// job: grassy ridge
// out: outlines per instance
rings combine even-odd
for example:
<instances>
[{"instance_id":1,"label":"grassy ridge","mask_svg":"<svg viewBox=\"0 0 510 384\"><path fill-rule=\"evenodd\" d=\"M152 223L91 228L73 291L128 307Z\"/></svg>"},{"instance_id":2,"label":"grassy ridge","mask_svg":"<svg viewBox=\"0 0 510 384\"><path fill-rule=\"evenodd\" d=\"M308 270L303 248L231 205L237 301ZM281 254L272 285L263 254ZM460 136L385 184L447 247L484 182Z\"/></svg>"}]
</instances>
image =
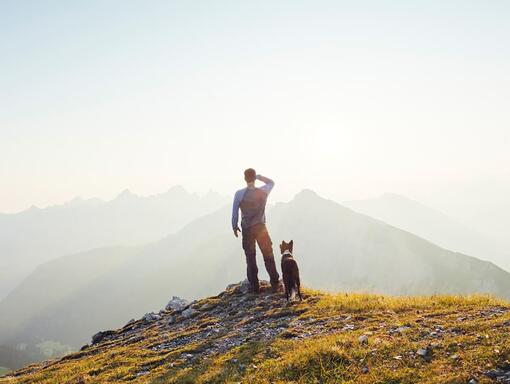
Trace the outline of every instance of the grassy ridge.
<instances>
[{"instance_id":1,"label":"grassy ridge","mask_svg":"<svg viewBox=\"0 0 510 384\"><path fill-rule=\"evenodd\" d=\"M7 374L10 370L4 367L0 367L0 376Z\"/></svg>"},{"instance_id":2,"label":"grassy ridge","mask_svg":"<svg viewBox=\"0 0 510 384\"><path fill-rule=\"evenodd\" d=\"M510 357L510 306L506 302L485 296L441 296L401 298L366 294L328 294L307 289L305 301L287 307L280 296L266 295L260 298L248 298L235 290L224 295L198 301L196 314L190 319L181 319L177 313L165 314L178 318L173 326L164 325L168 317L139 331L139 337L129 342L114 339L54 362L28 367L17 376L0 379L0 383L88 383L123 382L153 384L182 383L354 383L368 384L381 383L466 383L475 378L479 384L492 382L486 375L487 371L507 364ZM216 336L203 337L203 330L208 328L223 330ZM154 348L176 340L187 340L168 348ZM242 343L232 343L237 333L243 333ZM246 329L255 316L258 327Z\"/></svg>"}]
</instances>

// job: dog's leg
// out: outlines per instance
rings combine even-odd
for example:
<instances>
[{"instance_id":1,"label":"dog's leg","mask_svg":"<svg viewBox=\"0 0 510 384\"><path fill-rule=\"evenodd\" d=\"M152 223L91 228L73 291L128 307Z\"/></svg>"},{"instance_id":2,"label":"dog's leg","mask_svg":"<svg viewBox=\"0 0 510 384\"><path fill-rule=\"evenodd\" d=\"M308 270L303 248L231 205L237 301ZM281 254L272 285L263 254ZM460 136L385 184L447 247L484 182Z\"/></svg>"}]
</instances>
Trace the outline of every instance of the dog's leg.
<instances>
[{"instance_id":1,"label":"dog's leg","mask_svg":"<svg viewBox=\"0 0 510 384\"><path fill-rule=\"evenodd\" d=\"M302 296L300 290L300 279L298 275L296 283L297 286L297 290L300 301L302 301Z\"/></svg>"}]
</instances>

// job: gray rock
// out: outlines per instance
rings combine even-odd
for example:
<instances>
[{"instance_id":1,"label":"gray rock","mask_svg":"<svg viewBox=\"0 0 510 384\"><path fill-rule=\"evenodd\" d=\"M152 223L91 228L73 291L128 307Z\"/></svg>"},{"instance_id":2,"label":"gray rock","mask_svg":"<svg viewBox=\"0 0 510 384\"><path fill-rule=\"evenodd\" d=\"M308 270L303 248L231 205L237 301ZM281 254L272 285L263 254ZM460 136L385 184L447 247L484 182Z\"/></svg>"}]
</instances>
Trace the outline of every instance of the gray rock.
<instances>
[{"instance_id":1,"label":"gray rock","mask_svg":"<svg viewBox=\"0 0 510 384\"><path fill-rule=\"evenodd\" d=\"M503 370L499 368L495 368L497 369L490 370L484 373L485 375L486 376L492 379L495 379L502 378L505 376L506 372Z\"/></svg>"},{"instance_id":2,"label":"gray rock","mask_svg":"<svg viewBox=\"0 0 510 384\"><path fill-rule=\"evenodd\" d=\"M365 367L362 368L362 372L363 374L367 374L369 372L369 368L365 366Z\"/></svg>"},{"instance_id":3,"label":"gray rock","mask_svg":"<svg viewBox=\"0 0 510 384\"><path fill-rule=\"evenodd\" d=\"M225 291L229 291L236 288L239 284L237 283L232 283L234 284L229 284L225 289Z\"/></svg>"},{"instance_id":4,"label":"gray rock","mask_svg":"<svg viewBox=\"0 0 510 384\"><path fill-rule=\"evenodd\" d=\"M399 333L403 333L411 328L408 326L401 326L397 328L396 327L395 332Z\"/></svg>"},{"instance_id":5,"label":"gray rock","mask_svg":"<svg viewBox=\"0 0 510 384\"><path fill-rule=\"evenodd\" d=\"M426 361L430 361L432 358L432 349L429 347L425 347L427 348L421 348L417 350L416 354L422 358Z\"/></svg>"},{"instance_id":6,"label":"gray rock","mask_svg":"<svg viewBox=\"0 0 510 384\"><path fill-rule=\"evenodd\" d=\"M473 378L469 380L468 383L469 384L477 384L479 383L477 379Z\"/></svg>"},{"instance_id":7,"label":"gray rock","mask_svg":"<svg viewBox=\"0 0 510 384\"><path fill-rule=\"evenodd\" d=\"M184 309L185 307L189 305L189 303L187 300L180 298L176 296L172 296L171 300L168 303L165 308L167 310L180 311Z\"/></svg>"},{"instance_id":8,"label":"gray rock","mask_svg":"<svg viewBox=\"0 0 510 384\"><path fill-rule=\"evenodd\" d=\"M214 308L215 306L215 305L211 303L207 303L200 307L201 312L202 311L208 311Z\"/></svg>"},{"instance_id":9,"label":"gray rock","mask_svg":"<svg viewBox=\"0 0 510 384\"><path fill-rule=\"evenodd\" d=\"M92 345L98 344L111 336L115 334L115 331L107 330L109 331L101 331L92 336Z\"/></svg>"},{"instance_id":10,"label":"gray rock","mask_svg":"<svg viewBox=\"0 0 510 384\"><path fill-rule=\"evenodd\" d=\"M355 325L351 324L347 324L341 329L344 331L350 331L355 329Z\"/></svg>"},{"instance_id":11,"label":"gray rock","mask_svg":"<svg viewBox=\"0 0 510 384\"><path fill-rule=\"evenodd\" d=\"M147 313L143 316L143 320L146 322L151 322L159 320L162 317L156 314L151 312L152 313Z\"/></svg>"},{"instance_id":12,"label":"gray rock","mask_svg":"<svg viewBox=\"0 0 510 384\"><path fill-rule=\"evenodd\" d=\"M169 316L167 319L167 325L171 325L175 323L175 321L176 321L174 316Z\"/></svg>"},{"instance_id":13,"label":"gray rock","mask_svg":"<svg viewBox=\"0 0 510 384\"><path fill-rule=\"evenodd\" d=\"M198 312L194 309L192 308L188 308L182 312L182 316L185 318L189 318L193 316L193 315L197 313Z\"/></svg>"},{"instance_id":14,"label":"gray rock","mask_svg":"<svg viewBox=\"0 0 510 384\"><path fill-rule=\"evenodd\" d=\"M249 292L250 288L250 284L248 280L246 278L245 280L241 282L240 287L241 292L245 294Z\"/></svg>"},{"instance_id":15,"label":"gray rock","mask_svg":"<svg viewBox=\"0 0 510 384\"><path fill-rule=\"evenodd\" d=\"M368 344L368 336L366 335L362 335L358 338L358 342L363 345Z\"/></svg>"}]
</instances>

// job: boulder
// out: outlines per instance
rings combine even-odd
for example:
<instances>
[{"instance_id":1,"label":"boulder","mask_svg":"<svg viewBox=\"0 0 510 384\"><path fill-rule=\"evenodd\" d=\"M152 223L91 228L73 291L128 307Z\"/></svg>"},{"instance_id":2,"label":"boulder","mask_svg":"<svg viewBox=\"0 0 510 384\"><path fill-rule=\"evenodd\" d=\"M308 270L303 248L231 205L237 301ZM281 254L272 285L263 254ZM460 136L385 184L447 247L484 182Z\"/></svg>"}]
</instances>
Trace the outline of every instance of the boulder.
<instances>
[{"instance_id":1,"label":"boulder","mask_svg":"<svg viewBox=\"0 0 510 384\"><path fill-rule=\"evenodd\" d=\"M180 298L176 296L172 296L171 300L168 303L165 308L167 310L180 311L184 309L185 307L189 305L189 303L187 300Z\"/></svg>"},{"instance_id":2,"label":"boulder","mask_svg":"<svg viewBox=\"0 0 510 384\"><path fill-rule=\"evenodd\" d=\"M162 317L152 312L151 313L147 313L143 316L143 320L146 322L151 322L159 320Z\"/></svg>"},{"instance_id":3,"label":"boulder","mask_svg":"<svg viewBox=\"0 0 510 384\"><path fill-rule=\"evenodd\" d=\"M92 345L98 344L111 336L115 334L115 331L109 330L107 331L101 331L97 333L92 336Z\"/></svg>"},{"instance_id":4,"label":"boulder","mask_svg":"<svg viewBox=\"0 0 510 384\"><path fill-rule=\"evenodd\" d=\"M167 325L171 325L175 323L175 317L173 316L169 316L167 319Z\"/></svg>"},{"instance_id":5,"label":"boulder","mask_svg":"<svg viewBox=\"0 0 510 384\"><path fill-rule=\"evenodd\" d=\"M189 318L193 316L193 315L198 312L194 309L192 308L188 308L182 312L182 316L185 318Z\"/></svg>"}]
</instances>

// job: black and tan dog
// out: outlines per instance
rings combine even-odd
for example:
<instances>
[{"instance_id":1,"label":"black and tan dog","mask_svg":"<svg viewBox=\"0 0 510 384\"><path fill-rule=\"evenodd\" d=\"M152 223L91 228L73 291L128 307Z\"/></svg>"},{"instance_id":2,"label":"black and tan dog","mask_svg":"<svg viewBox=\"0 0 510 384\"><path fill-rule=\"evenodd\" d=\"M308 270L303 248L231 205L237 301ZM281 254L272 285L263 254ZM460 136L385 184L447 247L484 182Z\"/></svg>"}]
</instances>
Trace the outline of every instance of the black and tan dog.
<instances>
[{"instance_id":1,"label":"black and tan dog","mask_svg":"<svg viewBox=\"0 0 510 384\"><path fill-rule=\"evenodd\" d=\"M281 263L281 267L283 276L283 280L287 302L289 299L289 297L293 297L297 292L300 300L302 300L300 289L300 282L299 269L297 263L293 257L292 250L293 252L293 239L288 243L282 241L280 248L282 256Z\"/></svg>"}]
</instances>

